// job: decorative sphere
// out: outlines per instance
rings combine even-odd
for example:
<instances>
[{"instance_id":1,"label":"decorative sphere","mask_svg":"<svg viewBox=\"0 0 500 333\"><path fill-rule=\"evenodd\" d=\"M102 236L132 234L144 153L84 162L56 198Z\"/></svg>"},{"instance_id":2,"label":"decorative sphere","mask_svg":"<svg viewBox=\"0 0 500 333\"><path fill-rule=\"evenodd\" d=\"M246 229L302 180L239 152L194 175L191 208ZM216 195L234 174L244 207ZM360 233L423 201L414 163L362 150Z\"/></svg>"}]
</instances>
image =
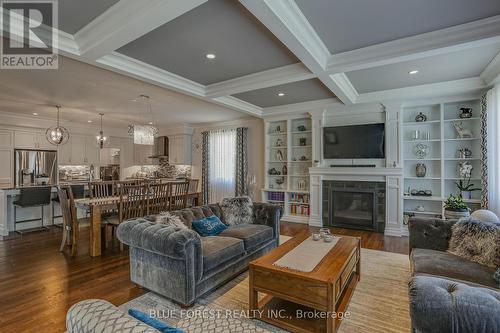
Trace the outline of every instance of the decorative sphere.
<instances>
[{"instance_id":1,"label":"decorative sphere","mask_svg":"<svg viewBox=\"0 0 500 333\"><path fill-rule=\"evenodd\" d=\"M496 214L491 211L480 209L482 210L478 210L474 211L471 215L471 219L472 218L485 222L494 223L500 223L500 220Z\"/></svg>"}]
</instances>

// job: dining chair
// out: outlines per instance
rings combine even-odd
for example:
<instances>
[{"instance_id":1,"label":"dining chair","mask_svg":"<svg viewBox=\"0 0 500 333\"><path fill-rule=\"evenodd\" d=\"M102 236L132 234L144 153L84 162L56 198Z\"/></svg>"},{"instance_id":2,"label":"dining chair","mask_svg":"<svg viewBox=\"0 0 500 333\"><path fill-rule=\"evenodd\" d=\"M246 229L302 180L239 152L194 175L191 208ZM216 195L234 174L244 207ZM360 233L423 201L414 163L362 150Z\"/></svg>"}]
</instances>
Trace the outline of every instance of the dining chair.
<instances>
[{"instance_id":1,"label":"dining chair","mask_svg":"<svg viewBox=\"0 0 500 333\"><path fill-rule=\"evenodd\" d=\"M187 201L189 186L189 181L185 181L181 182L171 182L171 188L169 198L170 196L170 204L169 211L179 210L183 209L187 207Z\"/></svg>"},{"instance_id":2,"label":"dining chair","mask_svg":"<svg viewBox=\"0 0 500 333\"><path fill-rule=\"evenodd\" d=\"M116 238L116 229L121 222L133 218L142 217L147 214L148 198L148 185L125 185L120 188L120 199L118 207L118 215L106 220L106 244L109 240L107 235L111 234L115 240ZM123 250L123 245L120 241L120 250Z\"/></svg>"},{"instance_id":3,"label":"dining chair","mask_svg":"<svg viewBox=\"0 0 500 333\"><path fill-rule=\"evenodd\" d=\"M195 206L194 201L195 203L195 199L193 195L194 193L198 192L198 189L199 179L190 179L189 181L188 190L188 194L187 207L191 207Z\"/></svg>"},{"instance_id":4,"label":"dining chair","mask_svg":"<svg viewBox=\"0 0 500 333\"><path fill-rule=\"evenodd\" d=\"M85 196L85 186L82 184L77 184L73 185L70 185L73 195L75 199L84 198ZM56 197L52 199L52 223L54 226L63 227L64 223L62 224L55 224L55 219L59 218L63 218L63 215L61 211L61 215L55 215L55 205L56 203L60 205L60 199L58 194Z\"/></svg>"},{"instance_id":5,"label":"dining chair","mask_svg":"<svg viewBox=\"0 0 500 333\"><path fill-rule=\"evenodd\" d=\"M89 185L89 194L90 198L99 198L116 196L117 195L116 186L116 182L114 181L99 181L97 182L90 182Z\"/></svg>"},{"instance_id":6,"label":"dining chair","mask_svg":"<svg viewBox=\"0 0 500 333\"><path fill-rule=\"evenodd\" d=\"M171 191L171 183L157 183L149 185L148 192L148 208L146 213L147 215L158 214L161 212L169 210L169 195Z\"/></svg>"},{"instance_id":7,"label":"dining chair","mask_svg":"<svg viewBox=\"0 0 500 333\"><path fill-rule=\"evenodd\" d=\"M63 220L63 235L60 247L62 253L67 245L71 246L71 251L70 249L71 256L75 256L77 252L77 248L79 235L79 226L89 222L88 218L78 218L75 202L75 196L71 186L66 186L57 189Z\"/></svg>"}]
</instances>

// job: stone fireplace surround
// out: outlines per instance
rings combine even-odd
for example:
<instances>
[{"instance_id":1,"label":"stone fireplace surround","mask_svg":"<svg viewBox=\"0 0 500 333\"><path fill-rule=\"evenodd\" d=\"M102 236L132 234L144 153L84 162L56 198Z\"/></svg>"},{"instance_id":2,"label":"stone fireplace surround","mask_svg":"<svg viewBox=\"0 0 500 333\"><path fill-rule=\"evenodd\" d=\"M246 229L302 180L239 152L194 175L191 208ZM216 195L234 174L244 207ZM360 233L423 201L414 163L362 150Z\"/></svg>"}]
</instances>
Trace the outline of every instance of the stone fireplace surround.
<instances>
[{"instance_id":1,"label":"stone fireplace surround","mask_svg":"<svg viewBox=\"0 0 500 333\"><path fill-rule=\"evenodd\" d=\"M401 227L402 205L402 169L398 168L345 167L315 167L309 169L311 186L311 212L309 224L313 226L321 226L326 225L323 220L323 181L331 181L381 182L385 183L385 195L386 199L385 206L385 235L394 236L403 236L403 231Z\"/></svg>"}]
</instances>

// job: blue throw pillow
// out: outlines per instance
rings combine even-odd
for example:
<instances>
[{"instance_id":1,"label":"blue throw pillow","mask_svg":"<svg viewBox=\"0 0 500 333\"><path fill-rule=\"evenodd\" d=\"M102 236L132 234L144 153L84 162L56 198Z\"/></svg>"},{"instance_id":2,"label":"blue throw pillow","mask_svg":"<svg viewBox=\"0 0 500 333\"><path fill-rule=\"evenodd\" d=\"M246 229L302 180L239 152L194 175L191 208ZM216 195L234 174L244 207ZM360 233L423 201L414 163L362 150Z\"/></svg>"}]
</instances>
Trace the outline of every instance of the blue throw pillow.
<instances>
[{"instance_id":1,"label":"blue throw pillow","mask_svg":"<svg viewBox=\"0 0 500 333\"><path fill-rule=\"evenodd\" d=\"M166 333L185 333L185 332L181 330L171 326L163 322L156 319L152 318L148 315L138 310L133 309L129 309L128 314L133 317L149 326L150 326L161 332Z\"/></svg>"},{"instance_id":2,"label":"blue throw pillow","mask_svg":"<svg viewBox=\"0 0 500 333\"><path fill-rule=\"evenodd\" d=\"M192 226L195 231L199 233L201 237L210 236L215 236L219 234L228 227L223 223L221 221L216 215L212 215L199 220L197 220L192 222Z\"/></svg>"}]
</instances>

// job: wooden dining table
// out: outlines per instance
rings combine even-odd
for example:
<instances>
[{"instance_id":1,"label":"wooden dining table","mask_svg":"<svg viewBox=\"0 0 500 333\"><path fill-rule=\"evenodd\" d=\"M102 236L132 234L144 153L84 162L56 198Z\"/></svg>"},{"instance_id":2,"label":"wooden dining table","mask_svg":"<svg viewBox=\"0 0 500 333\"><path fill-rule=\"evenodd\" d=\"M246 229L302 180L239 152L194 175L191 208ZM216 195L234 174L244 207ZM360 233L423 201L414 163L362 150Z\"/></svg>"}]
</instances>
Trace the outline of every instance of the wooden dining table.
<instances>
[{"instance_id":1,"label":"wooden dining table","mask_svg":"<svg viewBox=\"0 0 500 333\"><path fill-rule=\"evenodd\" d=\"M117 210L120 202L120 196L109 196L111 197L95 198L87 198L75 199L75 203L76 207L90 211L90 228L89 251L90 257L96 257L101 255L101 233L102 211ZM188 193L188 199L192 197L194 206L198 206L201 202L201 192Z\"/></svg>"}]
</instances>

